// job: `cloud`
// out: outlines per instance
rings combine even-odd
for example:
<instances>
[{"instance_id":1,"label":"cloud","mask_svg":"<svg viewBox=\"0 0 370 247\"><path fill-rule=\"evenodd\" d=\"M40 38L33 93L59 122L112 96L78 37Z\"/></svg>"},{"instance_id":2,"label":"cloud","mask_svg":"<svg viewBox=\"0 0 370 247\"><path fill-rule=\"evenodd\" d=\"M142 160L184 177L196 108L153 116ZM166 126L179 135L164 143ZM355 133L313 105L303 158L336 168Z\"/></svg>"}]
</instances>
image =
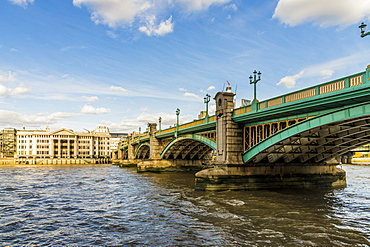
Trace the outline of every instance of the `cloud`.
<instances>
[{"instance_id":1,"label":"cloud","mask_svg":"<svg viewBox=\"0 0 370 247\"><path fill-rule=\"evenodd\" d=\"M174 32L174 24L172 20L172 15L166 20L162 20L156 21L158 16L163 16L165 12L173 11L175 5L185 9L189 12L207 10L212 5L221 5L229 2L232 0L155 0L157 1L149 0L73 0L74 6L80 7L85 6L91 13L91 20L96 24L101 24L106 25L112 28L128 27L132 29L136 27L139 31L144 33L149 36L163 36L163 35ZM232 10L236 9L236 4L232 4L226 7ZM107 35L116 39L116 34L107 32Z\"/></svg>"},{"instance_id":2,"label":"cloud","mask_svg":"<svg viewBox=\"0 0 370 247\"><path fill-rule=\"evenodd\" d=\"M82 96L83 99L89 102L92 102L100 100L99 99L97 96L89 96L91 97L86 96Z\"/></svg>"},{"instance_id":3,"label":"cloud","mask_svg":"<svg viewBox=\"0 0 370 247\"><path fill-rule=\"evenodd\" d=\"M77 116L80 115L76 113L56 112L51 114L47 113L40 113L33 115L24 115L13 111L1 110L0 111L0 124L3 125L9 125L11 126L27 124L27 126L38 126L48 124L55 123L63 119Z\"/></svg>"},{"instance_id":4,"label":"cloud","mask_svg":"<svg viewBox=\"0 0 370 247\"><path fill-rule=\"evenodd\" d=\"M35 1L33 0L7 0L13 4L20 5L18 6L26 7L29 3L31 4Z\"/></svg>"},{"instance_id":5,"label":"cloud","mask_svg":"<svg viewBox=\"0 0 370 247\"><path fill-rule=\"evenodd\" d=\"M84 114L98 114L109 113L111 110L107 108L96 108L90 105L84 105L81 109L81 113Z\"/></svg>"},{"instance_id":6,"label":"cloud","mask_svg":"<svg viewBox=\"0 0 370 247\"><path fill-rule=\"evenodd\" d=\"M233 4L226 5L224 8L224 10L228 10L237 11L238 9L236 4L232 3Z\"/></svg>"},{"instance_id":7,"label":"cloud","mask_svg":"<svg viewBox=\"0 0 370 247\"><path fill-rule=\"evenodd\" d=\"M116 28L118 26L131 24L134 21L135 17L142 15L144 11L152 7L151 2L146 0L73 0L73 4L78 7L80 7L83 5L87 6L92 13L91 15L91 19L94 23L107 25L112 28Z\"/></svg>"},{"instance_id":8,"label":"cloud","mask_svg":"<svg viewBox=\"0 0 370 247\"><path fill-rule=\"evenodd\" d=\"M7 82L5 83L13 81L17 80L15 78L16 74L10 71L6 72L4 72L0 71L0 82Z\"/></svg>"},{"instance_id":9,"label":"cloud","mask_svg":"<svg viewBox=\"0 0 370 247\"><path fill-rule=\"evenodd\" d=\"M208 9L211 5L220 4L220 5L223 4L230 2L232 0L176 0L180 3L186 7L188 11L197 11L204 10Z\"/></svg>"},{"instance_id":10,"label":"cloud","mask_svg":"<svg viewBox=\"0 0 370 247\"><path fill-rule=\"evenodd\" d=\"M115 91L121 93L127 94L128 92L128 90L121 87L114 86L110 86L110 88L108 88L112 91Z\"/></svg>"},{"instance_id":11,"label":"cloud","mask_svg":"<svg viewBox=\"0 0 370 247\"><path fill-rule=\"evenodd\" d=\"M179 88L179 91L187 91L187 90L183 88Z\"/></svg>"},{"instance_id":12,"label":"cloud","mask_svg":"<svg viewBox=\"0 0 370 247\"><path fill-rule=\"evenodd\" d=\"M279 19L283 23L291 26L295 26L307 22L312 22L323 27L334 26L338 25L344 27L357 23L366 18L370 18L370 1L366 0L289 0L280 0L278 3L274 13L273 18Z\"/></svg>"},{"instance_id":13,"label":"cloud","mask_svg":"<svg viewBox=\"0 0 370 247\"><path fill-rule=\"evenodd\" d=\"M184 92L183 96L188 97L199 98L199 96L193 93L187 93L189 92L185 93Z\"/></svg>"},{"instance_id":14,"label":"cloud","mask_svg":"<svg viewBox=\"0 0 370 247\"><path fill-rule=\"evenodd\" d=\"M301 78L304 73L304 70L301 71L301 72L295 75L291 76L287 76L281 79L277 85L282 85L288 88L293 88L295 86L296 82L297 79Z\"/></svg>"},{"instance_id":15,"label":"cloud","mask_svg":"<svg viewBox=\"0 0 370 247\"><path fill-rule=\"evenodd\" d=\"M119 35L111 31L107 31L106 34L110 37L114 39L118 38L119 36Z\"/></svg>"},{"instance_id":16,"label":"cloud","mask_svg":"<svg viewBox=\"0 0 370 247\"><path fill-rule=\"evenodd\" d=\"M8 88L1 84L0 85L0 96L15 96L23 94L30 92L30 89L26 87L22 84L15 88Z\"/></svg>"},{"instance_id":17,"label":"cloud","mask_svg":"<svg viewBox=\"0 0 370 247\"><path fill-rule=\"evenodd\" d=\"M326 77L327 78L331 77L334 73L334 71L333 70L325 69L327 70L323 70L322 69L321 74L325 80Z\"/></svg>"},{"instance_id":18,"label":"cloud","mask_svg":"<svg viewBox=\"0 0 370 247\"><path fill-rule=\"evenodd\" d=\"M155 24L156 17L155 16L151 16L147 18L147 21L146 26L140 26L138 30L144 33L148 36L162 36L168 33L172 33L174 29L174 25L172 21L172 16L171 16L165 21L163 21L158 25Z\"/></svg>"},{"instance_id":19,"label":"cloud","mask_svg":"<svg viewBox=\"0 0 370 247\"><path fill-rule=\"evenodd\" d=\"M211 86L207 88L207 91L215 90L215 86Z\"/></svg>"}]
</instances>

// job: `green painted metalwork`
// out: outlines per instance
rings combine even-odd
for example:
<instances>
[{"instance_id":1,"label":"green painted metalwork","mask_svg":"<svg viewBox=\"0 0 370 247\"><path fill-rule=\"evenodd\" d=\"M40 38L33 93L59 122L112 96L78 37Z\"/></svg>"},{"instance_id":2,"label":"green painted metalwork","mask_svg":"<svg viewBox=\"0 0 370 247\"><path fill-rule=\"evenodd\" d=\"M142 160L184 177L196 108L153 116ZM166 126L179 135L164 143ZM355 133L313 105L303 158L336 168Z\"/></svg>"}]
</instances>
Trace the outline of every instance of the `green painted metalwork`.
<instances>
[{"instance_id":1,"label":"green painted metalwork","mask_svg":"<svg viewBox=\"0 0 370 247\"><path fill-rule=\"evenodd\" d=\"M147 141L146 143L144 143L140 144L138 148L137 148L135 152L134 157L137 158L138 153L139 153L141 148L144 146L145 146L149 147L150 150L150 145Z\"/></svg>"},{"instance_id":2,"label":"green painted metalwork","mask_svg":"<svg viewBox=\"0 0 370 247\"><path fill-rule=\"evenodd\" d=\"M164 148L160 156L162 159L164 155L170 148L170 147L176 143L186 139L186 140L190 139L192 140L201 142L210 147L214 150L216 150L216 142L213 141L203 136L202 136L195 134L186 134L188 135L183 135L172 141Z\"/></svg>"},{"instance_id":3,"label":"green painted metalwork","mask_svg":"<svg viewBox=\"0 0 370 247\"><path fill-rule=\"evenodd\" d=\"M283 140L307 130L326 125L334 123L338 121L344 120L367 115L370 115L370 104L366 103L357 105L345 107L341 109L327 113L323 115L314 117L301 122L286 128L270 136L257 144L248 150L243 154L243 161L246 162L250 161L254 156L271 146Z\"/></svg>"},{"instance_id":4,"label":"green painted metalwork","mask_svg":"<svg viewBox=\"0 0 370 247\"><path fill-rule=\"evenodd\" d=\"M324 83L318 85L293 92L260 102L255 110L254 110L249 106L238 108L234 110L234 121L239 122L246 122L259 116L254 114L260 114L266 111L266 116L270 116L275 113L284 112L288 109L293 110L304 109L308 107L314 107L320 105L325 105L337 103L344 105L343 99L350 100L359 98L359 93L369 87L369 67L367 71L355 74L342 78Z\"/></svg>"},{"instance_id":5,"label":"green painted metalwork","mask_svg":"<svg viewBox=\"0 0 370 247\"><path fill-rule=\"evenodd\" d=\"M213 132L216 128L216 116L212 116L186 123L178 126L178 135L190 134L208 131L213 130ZM160 139L164 139L169 137L173 137L176 130L177 129L173 127L171 128L159 131L158 130L155 134L156 138Z\"/></svg>"}]
</instances>

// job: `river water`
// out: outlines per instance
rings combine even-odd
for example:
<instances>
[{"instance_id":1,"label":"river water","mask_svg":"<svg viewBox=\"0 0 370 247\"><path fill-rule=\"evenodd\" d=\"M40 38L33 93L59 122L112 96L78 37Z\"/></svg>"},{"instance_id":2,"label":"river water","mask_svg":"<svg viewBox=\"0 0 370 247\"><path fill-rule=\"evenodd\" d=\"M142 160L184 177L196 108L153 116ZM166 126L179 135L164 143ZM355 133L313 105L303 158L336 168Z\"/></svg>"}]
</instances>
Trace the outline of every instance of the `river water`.
<instances>
[{"instance_id":1,"label":"river water","mask_svg":"<svg viewBox=\"0 0 370 247\"><path fill-rule=\"evenodd\" d=\"M138 173L133 168L121 168L111 165L66 165L52 166L18 165L2 165L0 169L0 246L370 246L370 166L343 166L347 173L348 186L344 189L328 190L277 190L208 192L194 191L194 174L174 173L161 174L153 173Z\"/></svg>"}]
</instances>

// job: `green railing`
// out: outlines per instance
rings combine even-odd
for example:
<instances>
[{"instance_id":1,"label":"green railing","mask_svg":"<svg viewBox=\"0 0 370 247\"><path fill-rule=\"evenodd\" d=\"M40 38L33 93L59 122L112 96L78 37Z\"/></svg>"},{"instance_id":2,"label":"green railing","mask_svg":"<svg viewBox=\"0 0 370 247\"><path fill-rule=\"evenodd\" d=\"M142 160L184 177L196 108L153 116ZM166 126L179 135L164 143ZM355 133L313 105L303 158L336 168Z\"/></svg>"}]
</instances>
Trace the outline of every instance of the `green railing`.
<instances>
[{"instance_id":1,"label":"green railing","mask_svg":"<svg viewBox=\"0 0 370 247\"><path fill-rule=\"evenodd\" d=\"M305 99L316 96L341 90L347 88L354 87L362 84L366 82L366 76L366 72L360 72L362 73L355 74L341 79L328 82L314 86L280 96L257 103L258 105L258 109L264 109L300 100ZM251 112L251 105L234 109L233 115L234 116ZM370 71L370 67L367 67L368 71Z\"/></svg>"}]
</instances>

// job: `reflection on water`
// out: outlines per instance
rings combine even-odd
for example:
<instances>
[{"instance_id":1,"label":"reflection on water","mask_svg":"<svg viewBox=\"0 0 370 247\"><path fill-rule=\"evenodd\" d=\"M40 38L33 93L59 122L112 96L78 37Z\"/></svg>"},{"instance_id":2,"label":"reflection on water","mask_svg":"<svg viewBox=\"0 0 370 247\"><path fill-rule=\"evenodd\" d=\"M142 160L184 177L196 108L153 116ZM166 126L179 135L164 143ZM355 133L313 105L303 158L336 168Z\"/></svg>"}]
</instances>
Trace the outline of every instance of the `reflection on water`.
<instances>
[{"instance_id":1,"label":"reflection on water","mask_svg":"<svg viewBox=\"0 0 370 247\"><path fill-rule=\"evenodd\" d=\"M199 246L370 246L370 166L346 166L348 187L338 190L277 190L208 192L194 191L194 174L174 173L160 174L142 173L138 174L135 169L123 169L110 165L61 166L0 166L0 246L90 246L94 245L109 246L182 246L186 245Z\"/></svg>"}]
</instances>

